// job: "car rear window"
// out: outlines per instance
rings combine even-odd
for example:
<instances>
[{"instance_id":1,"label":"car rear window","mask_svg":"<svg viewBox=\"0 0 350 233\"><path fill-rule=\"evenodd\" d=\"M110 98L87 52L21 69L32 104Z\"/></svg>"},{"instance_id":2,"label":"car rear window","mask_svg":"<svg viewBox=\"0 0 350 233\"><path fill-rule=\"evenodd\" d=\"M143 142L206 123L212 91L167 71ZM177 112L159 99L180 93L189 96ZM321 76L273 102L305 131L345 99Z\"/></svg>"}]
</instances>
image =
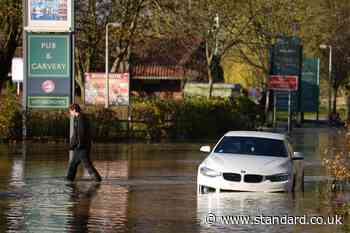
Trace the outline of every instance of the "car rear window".
<instances>
[{"instance_id":1,"label":"car rear window","mask_svg":"<svg viewBox=\"0 0 350 233\"><path fill-rule=\"evenodd\" d=\"M225 153L242 154L253 155L264 156L287 157L288 155L283 141L281 140L264 138L250 137L241 137L225 136L220 142L213 152L218 153Z\"/></svg>"}]
</instances>

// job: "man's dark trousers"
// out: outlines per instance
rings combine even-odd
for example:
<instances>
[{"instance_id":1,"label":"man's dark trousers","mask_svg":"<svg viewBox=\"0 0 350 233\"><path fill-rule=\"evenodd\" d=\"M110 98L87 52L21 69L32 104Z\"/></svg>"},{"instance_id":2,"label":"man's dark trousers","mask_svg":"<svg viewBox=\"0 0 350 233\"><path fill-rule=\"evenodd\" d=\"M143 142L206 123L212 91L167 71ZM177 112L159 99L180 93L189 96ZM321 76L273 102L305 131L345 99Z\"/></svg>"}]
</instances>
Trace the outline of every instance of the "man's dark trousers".
<instances>
[{"instance_id":1,"label":"man's dark trousers","mask_svg":"<svg viewBox=\"0 0 350 233\"><path fill-rule=\"evenodd\" d=\"M70 162L69 163L68 171L66 176L67 180L72 181L75 179L76 174L78 165L79 165L81 161L84 167L88 172L91 177L92 177L97 181L101 181L101 177L97 171L92 164L92 163L90 159L90 151L91 150L83 148L85 149L74 149L73 152L73 156Z\"/></svg>"}]
</instances>

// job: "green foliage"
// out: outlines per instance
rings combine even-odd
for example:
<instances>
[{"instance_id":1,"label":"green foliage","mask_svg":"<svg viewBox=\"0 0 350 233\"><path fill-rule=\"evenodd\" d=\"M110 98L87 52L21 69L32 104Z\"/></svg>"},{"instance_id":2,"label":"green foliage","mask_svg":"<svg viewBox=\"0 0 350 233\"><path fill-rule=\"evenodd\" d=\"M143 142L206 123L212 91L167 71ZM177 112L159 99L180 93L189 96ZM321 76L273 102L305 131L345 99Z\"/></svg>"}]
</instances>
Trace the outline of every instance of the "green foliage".
<instances>
[{"instance_id":1,"label":"green foliage","mask_svg":"<svg viewBox=\"0 0 350 233\"><path fill-rule=\"evenodd\" d=\"M69 115L67 111L60 110L54 111L56 110L45 111L41 110L39 111L32 111L28 112L27 118L28 126L28 136L36 138L46 137L53 138L69 138ZM118 118L113 110L109 109L99 108L88 108L84 111L90 121L91 133L94 139L109 138L117 137L117 132L120 128L121 122L118 121Z\"/></svg>"},{"instance_id":2,"label":"green foliage","mask_svg":"<svg viewBox=\"0 0 350 233\"><path fill-rule=\"evenodd\" d=\"M5 87L5 92L9 94L16 94L16 88L17 88L15 83L11 83L10 81L7 81Z\"/></svg>"},{"instance_id":3,"label":"green foliage","mask_svg":"<svg viewBox=\"0 0 350 233\"><path fill-rule=\"evenodd\" d=\"M109 138L113 138L120 137L119 132L121 130L121 126L122 122L119 121L116 112L110 108L111 109L107 109L100 107L98 108L92 108L86 109L86 113L90 121L93 138L98 139Z\"/></svg>"},{"instance_id":4,"label":"green foliage","mask_svg":"<svg viewBox=\"0 0 350 233\"><path fill-rule=\"evenodd\" d=\"M8 95L6 96L1 96L0 99L1 99L0 104L0 139L6 139L15 137L20 135L21 131L21 117L20 106L13 95Z\"/></svg>"},{"instance_id":5,"label":"green foliage","mask_svg":"<svg viewBox=\"0 0 350 233\"><path fill-rule=\"evenodd\" d=\"M146 131L146 138L153 139L157 139L169 136L169 133L173 133L174 129L174 119L177 112L178 106L176 102L172 101L166 101L153 99L146 101L136 101L133 105L132 111L133 123L132 128L137 134L137 131Z\"/></svg>"},{"instance_id":6,"label":"green foliage","mask_svg":"<svg viewBox=\"0 0 350 233\"><path fill-rule=\"evenodd\" d=\"M120 113L118 108L113 108L107 109L100 107L88 107L84 108L84 112L90 120L93 139L97 140L101 139L105 140L117 138L123 138L127 137L126 133L131 133L127 136L146 139L157 140L166 138L171 139L183 139L216 138L230 130L249 129L253 129L261 125L262 113L256 104L245 97L239 97L233 100L217 98L212 99L202 98L191 98L180 101L154 99L144 100L137 100L133 101L132 110L132 118L130 130L128 132L128 124L127 120L121 120L119 116ZM31 110L26 114L28 134L29 138L51 138L56 139L69 137L69 116L67 111L59 110ZM21 120L20 107L16 100L13 96L6 96L2 98L0 106L0 138L20 137L21 133Z\"/></svg>"},{"instance_id":7,"label":"green foliage","mask_svg":"<svg viewBox=\"0 0 350 233\"><path fill-rule=\"evenodd\" d=\"M133 130L145 130L149 139L158 139L166 137L171 138L188 138L192 139L203 138L215 138L230 130L249 129L253 129L261 124L262 113L256 104L245 97L240 97L231 101L227 99L219 99L195 98L187 99L183 102L153 100L135 103L133 106L133 119L142 122L133 125Z\"/></svg>"},{"instance_id":8,"label":"green foliage","mask_svg":"<svg viewBox=\"0 0 350 233\"><path fill-rule=\"evenodd\" d=\"M67 112L62 110L52 110L48 111L42 110L31 110L33 111L28 111L26 116L27 122L27 133L30 138L34 137L35 138L47 137L52 138L50 137L57 138L68 137L69 133L69 120Z\"/></svg>"}]
</instances>

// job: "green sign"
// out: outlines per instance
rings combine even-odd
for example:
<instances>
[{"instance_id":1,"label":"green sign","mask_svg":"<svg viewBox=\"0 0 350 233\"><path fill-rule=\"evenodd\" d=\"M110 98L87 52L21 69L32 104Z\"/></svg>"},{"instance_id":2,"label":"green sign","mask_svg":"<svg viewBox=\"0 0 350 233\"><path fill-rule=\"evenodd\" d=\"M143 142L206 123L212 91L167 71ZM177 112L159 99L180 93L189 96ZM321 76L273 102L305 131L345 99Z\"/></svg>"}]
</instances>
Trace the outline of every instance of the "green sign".
<instances>
[{"instance_id":1,"label":"green sign","mask_svg":"<svg viewBox=\"0 0 350 233\"><path fill-rule=\"evenodd\" d=\"M65 35L39 35L29 34L28 39L28 72L29 76L36 77L46 77L50 76L57 77L66 77L70 75L70 48L69 37Z\"/></svg>"},{"instance_id":2,"label":"green sign","mask_svg":"<svg viewBox=\"0 0 350 233\"><path fill-rule=\"evenodd\" d=\"M273 75L301 75L302 55L302 48L300 39L296 37L283 37L275 44L273 46L271 53L271 70L270 74Z\"/></svg>"},{"instance_id":3,"label":"green sign","mask_svg":"<svg viewBox=\"0 0 350 233\"><path fill-rule=\"evenodd\" d=\"M301 40L297 37L283 37L275 44L270 52L270 62L271 66L270 75L295 75L300 77L301 73L302 65L302 50ZM275 91L276 99L276 107L278 111L288 111L288 104L289 96L287 91ZM300 95L300 91L292 91L291 107L292 111L298 111L300 106L299 101ZM299 90L300 88L300 80L299 82Z\"/></svg>"},{"instance_id":4,"label":"green sign","mask_svg":"<svg viewBox=\"0 0 350 233\"><path fill-rule=\"evenodd\" d=\"M319 59L315 59L305 58L303 60L302 73L300 81L300 88L298 92L292 92L292 101L291 105L292 107L292 111L309 112L317 112L319 107L319 91L320 93L319 84ZM280 91L276 91L277 101L277 111L288 111L288 93ZM300 95L300 105L298 105L298 95Z\"/></svg>"},{"instance_id":5,"label":"green sign","mask_svg":"<svg viewBox=\"0 0 350 233\"><path fill-rule=\"evenodd\" d=\"M71 48L71 37L69 33L52 34L48 33L28 33L27 42L27 64L26 68L27 82L28 107L33 108L66 108L68 107L71 94L72 71L71 66L72 57Z\"/></svg>"},{"instance_id":6,"label":"green sign","mask_svg":"<svg viewBox=\"0 0 350 233\"><path fill-rule=\"evenodd\" d=\"M69 104L69 97L34 97L30 96L28 99L28 106L31 108L67 108L67 107Z\"/></svg>"},{"instance_id":7,"label":"green sign","mask_svg":"<svg viewBox=\"0 0 350 233\"><path fill-rule=\"evenodd\" d=\"M275 92L276 98L276 105L277 111L288 111L288 103L289 99L288 92L284 91L277 91ZM298 92L294 91L292 92L291 105L291 109L294 113L295 112L298 110Z\"/></svg>"},{"instance_id":8,"label":"green sign","mask_svg":"<svg viewBox=\"0 0 350 233\"><path fill-rule=\"evenodd\" d=\"M303 66L301 82L301 112L318 112L319 104L319 94L320 90L319 85L319 59L311 58L306 58L308 59L304 59Z\"/></svg>"}]
</instances>

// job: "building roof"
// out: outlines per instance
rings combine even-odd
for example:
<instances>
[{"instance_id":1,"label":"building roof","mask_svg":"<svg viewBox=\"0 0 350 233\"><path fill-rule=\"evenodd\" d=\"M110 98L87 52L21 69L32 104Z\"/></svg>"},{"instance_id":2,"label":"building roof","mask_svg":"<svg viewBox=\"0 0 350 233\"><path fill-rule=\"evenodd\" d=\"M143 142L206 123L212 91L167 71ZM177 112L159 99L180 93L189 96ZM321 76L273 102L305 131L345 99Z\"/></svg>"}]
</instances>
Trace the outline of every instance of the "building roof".
<instances>
[{"instance_id":1,"label":"building roof","mask_svg":"<svg viewBox=\"0 0 350 233\"><path fill-rule=\"evenodd\" d=\"M186 72L184 68L180 66L174 66L154 65L135 65L137 66L132 66L130 70L132 79L154 80L180 80L184 78Z\"/></svg>"},{"instance_id":2,"label":"building roof","mask_svg":"<svg viewBox=\"0 0 350 233\"><path fill-rule=\"evenodd\" d=\"M168 79L177 79L185 76L192 79L205 79L207 75L205 52L203 45L200 39L196 38L186 37L187 38L155 39L145 43L136 44L133 50L131 69L131 73L133 78L143 77L144 79L149 78L149 79L158 77L162 77Z\"/></svg>"}]
</instances>

